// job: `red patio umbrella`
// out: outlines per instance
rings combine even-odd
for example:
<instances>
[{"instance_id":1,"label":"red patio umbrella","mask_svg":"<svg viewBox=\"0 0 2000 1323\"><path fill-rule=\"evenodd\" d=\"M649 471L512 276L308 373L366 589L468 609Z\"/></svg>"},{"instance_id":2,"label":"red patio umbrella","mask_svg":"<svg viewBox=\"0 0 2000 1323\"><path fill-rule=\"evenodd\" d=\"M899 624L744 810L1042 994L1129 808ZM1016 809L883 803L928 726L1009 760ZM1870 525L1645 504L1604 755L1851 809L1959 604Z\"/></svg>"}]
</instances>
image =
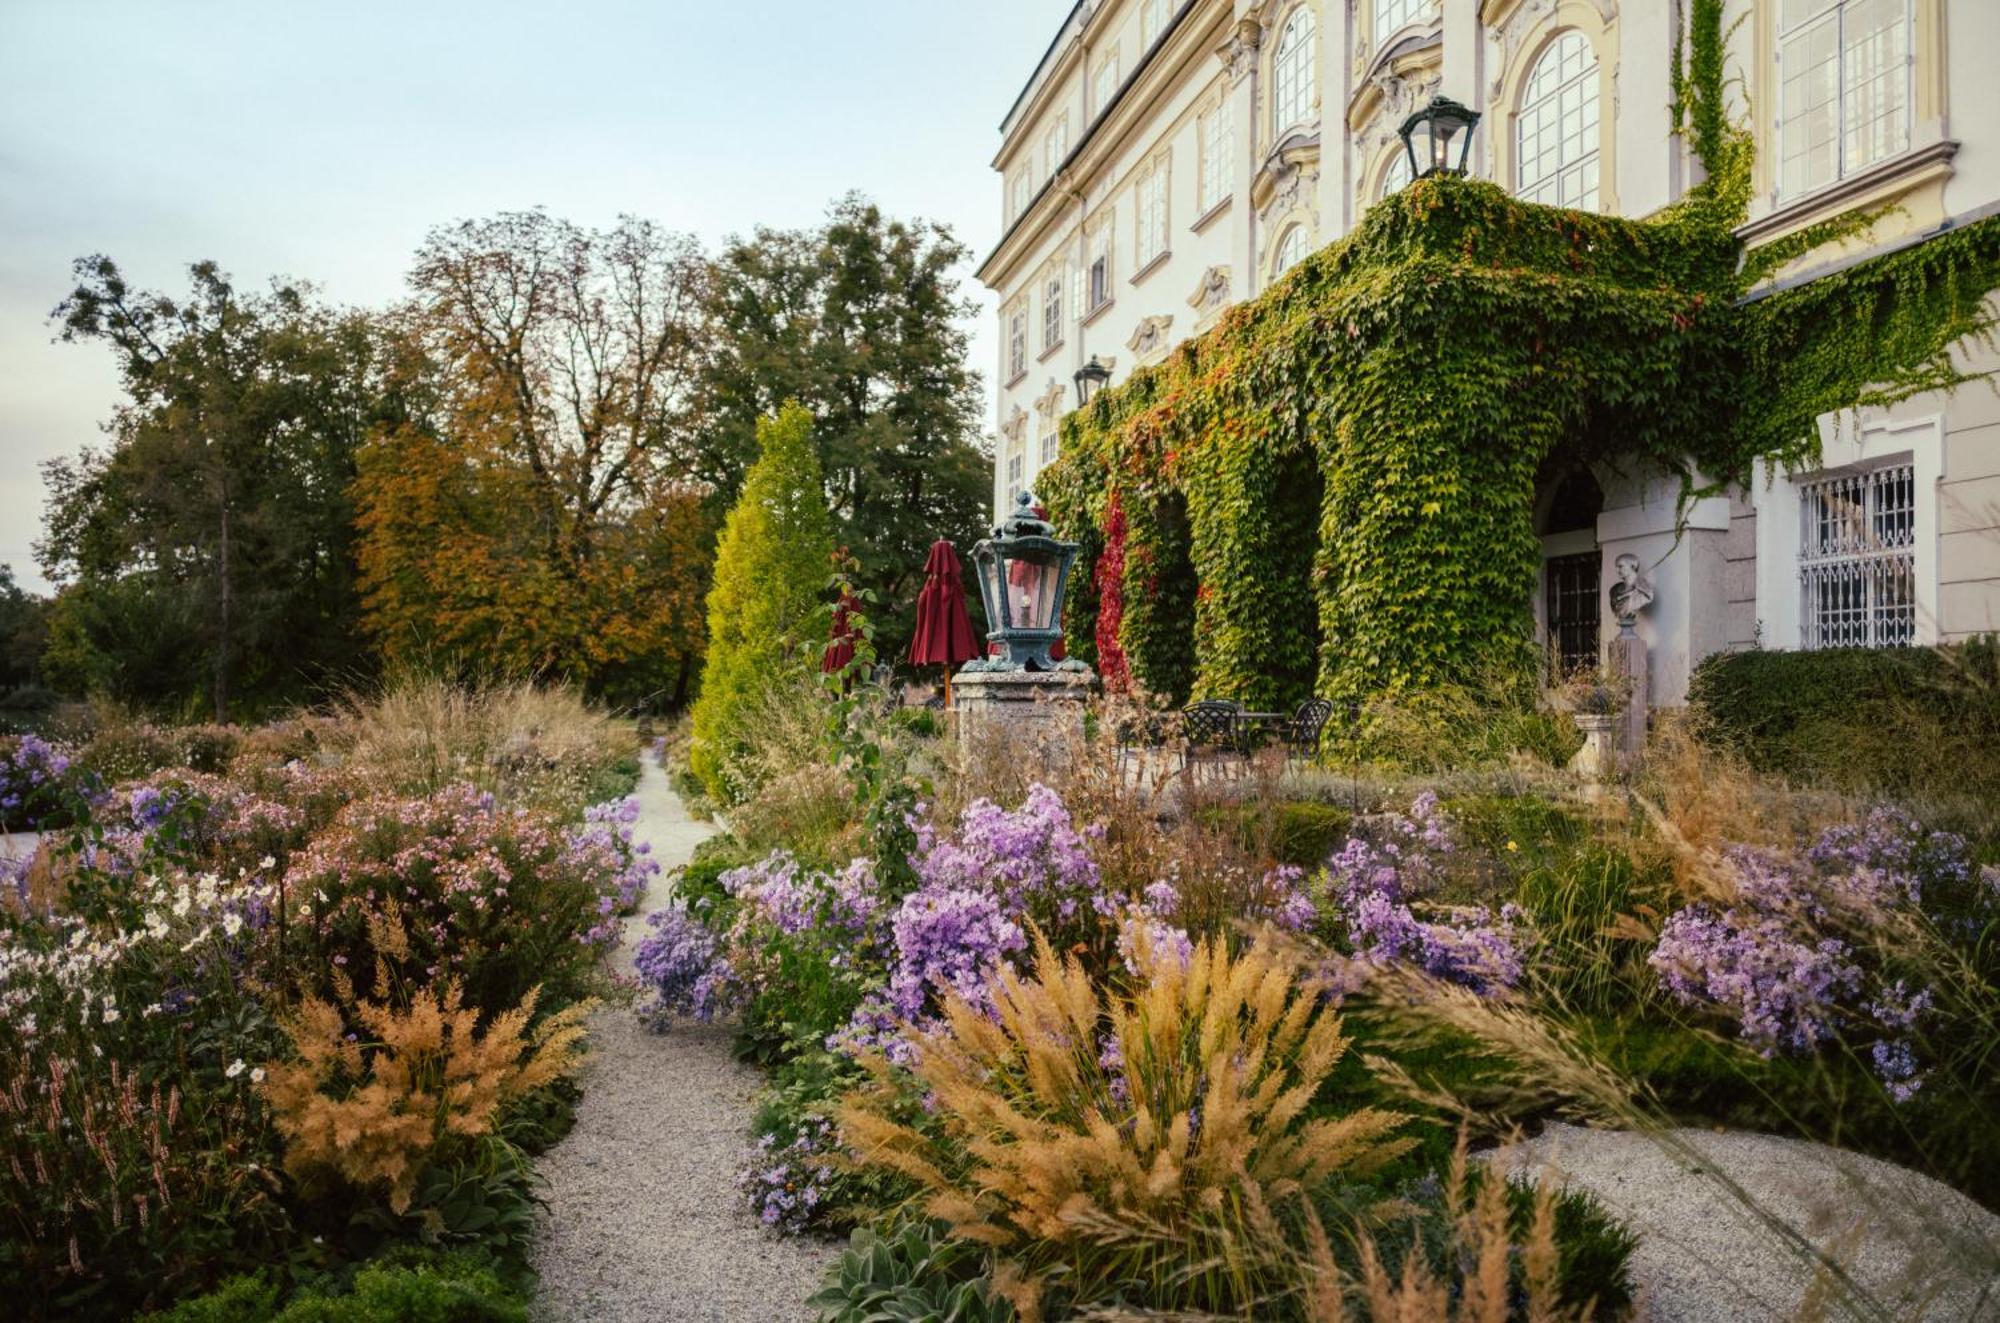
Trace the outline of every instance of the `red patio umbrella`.
<instances>
[{"instance_id":1,"label":"red patio umbrella","mask_svg":"<svg viewBox=\"0 0 2000 1323\"><path fill-rule=\"evenodd\" d=\"M949 707L951 668L979 655L964 597L961 563L950 540L939 539L931 547L925 565L925 582L918 599L916 624L909 658L914 665L943 665L946 669L946 702Z\"/></svg>"},{"instance_id":2,"label":"red patio umbrella","mask_svg":"<svg viewBox=\"0 0 2000 1323\"><path fill-rule=\"evenodd\" d=\"M850 611L860 606L860 600L850 591L844 591L833 613L830 643L823 657L822 666L823 673L832 674L840 672L852 662L855 650L854 643L856 632L851 622Z\"/></svg>"}]
</instances>

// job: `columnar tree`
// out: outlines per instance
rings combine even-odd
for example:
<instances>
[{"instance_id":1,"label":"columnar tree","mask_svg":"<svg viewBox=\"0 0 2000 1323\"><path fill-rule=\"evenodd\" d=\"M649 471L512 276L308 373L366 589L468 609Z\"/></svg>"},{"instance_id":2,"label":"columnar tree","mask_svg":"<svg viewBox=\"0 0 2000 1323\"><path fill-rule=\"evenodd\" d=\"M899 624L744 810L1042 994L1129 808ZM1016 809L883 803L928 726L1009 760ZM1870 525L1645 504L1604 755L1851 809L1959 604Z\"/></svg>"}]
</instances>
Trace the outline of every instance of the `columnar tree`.
<instances>
[{"instance_id":1,"label":"columnar tree","mask_svg":"<svg viewBox=\"0 0 2000 1323\"><path fill-rule=\"evenodd\" d=\"M708 650L693 719L690 765L712 797L730 803L744 788L732 770L732 758L745 741L744 720L768 686L812 664L807 637L830 574L833 545L824 495L824 478L813 441L814 420L803 406L793 401L757 427L760 457L749 469L721 534L708 601Z\"/></svg>"},{"instance_id":2,"label":"columnar tree","mask_svg":"<svg viewBox=\"0 0 2000 1323\"><path fill-rule=\"evenodd\" d=\"M409 278L413 298L396 318L404 346L401 381L423 406L400 427L379 432L360 457L360 560L369 628L390 660L563 676L627 699L684 699L701 653L700 595L711 523L687 443L691 388L700 343L706 265L693 242L630 217L601 233L531 211L439 228L426 239Z\"/></svg>"}]
</instances>

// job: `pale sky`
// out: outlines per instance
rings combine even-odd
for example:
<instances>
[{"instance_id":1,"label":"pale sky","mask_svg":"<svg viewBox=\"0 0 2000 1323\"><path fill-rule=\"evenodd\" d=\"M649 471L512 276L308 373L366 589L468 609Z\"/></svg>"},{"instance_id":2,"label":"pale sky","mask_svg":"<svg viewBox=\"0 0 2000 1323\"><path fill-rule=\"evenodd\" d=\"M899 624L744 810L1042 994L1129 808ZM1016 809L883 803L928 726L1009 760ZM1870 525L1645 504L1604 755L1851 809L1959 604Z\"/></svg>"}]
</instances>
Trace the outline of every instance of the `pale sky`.
<instances>
[{"instance_id":1,"label":"pale sky","mask_svg":"<svg viewBox=\"0 0 2000 1323\"><path fill-rule=\"evenodd\" d=\"M1001 187L990 169L1001 121L1072 0L649 0L344 0L0 0L0 557L26 586L45 588L30 547L41 532L41 461L96 441L118 395L110 354L100 345L54 345L46 315L67 291L70 260L100 251L113 257L136 286L184 293L186 264L213 258L246 289L279 275L315 281L334 302L377 306L398 296L406 263L429 226L533 205L593 227L629 212L696 235L712 248L732 232L813 225L836 196L858 188L896 215L944 220L973 251L963 288L981 301L972 361L990 387L995 339L989 300L970 272L1000 236Z\"/></svg>"}]
</instances>

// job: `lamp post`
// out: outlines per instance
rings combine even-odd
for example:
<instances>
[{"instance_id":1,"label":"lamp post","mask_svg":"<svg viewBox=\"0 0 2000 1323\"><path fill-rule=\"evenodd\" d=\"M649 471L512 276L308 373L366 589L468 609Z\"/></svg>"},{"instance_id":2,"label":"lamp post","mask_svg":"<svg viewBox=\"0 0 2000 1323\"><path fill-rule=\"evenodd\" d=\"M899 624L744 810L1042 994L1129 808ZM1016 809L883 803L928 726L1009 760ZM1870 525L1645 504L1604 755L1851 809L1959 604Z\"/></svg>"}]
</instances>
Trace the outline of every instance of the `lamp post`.
<instances>
[{"instance_id":1,"label":"lamp post","mask_svg":"<svg viewBox=\"0 0 2000 1323\"><path fill-rule=\"evenodd\" d=\"M1107 383L1111 375L1110 369L1105 366L1095 354L1073 375L1079 399L1079 407L1087 407L1097 390Z\"/></svg>"},{"instance_id":2,"label":"lamp post","mask_svg":"<svg viewBox=\"0 0 2000 1323\"><path fill-rule=\"evenodd\" d=\"M1061 612L1069 575L1079 549L1078 544L1055 539L1052 526L1035 515L1035 498L1027 492L1019 494L1016 511L973 549L976 573L989 625L988 640L1002 645L1001 655L967 667L995 671L1050 671L1065 668L1049 656L1062 634Z\"/></svg>"},{"instance_id":3,"label":"lamp post","mask_svg":"<svg viewBox=\"0 0 2000 1323\"><path fill-rule=\"evenodd\" d=\"M1480 113L1444 96L1435 96L1428 105L1410 115L1402 124L1399 134L1405 146L1413 178L1422 178L1437 174L1465 175L1472 132L1481 117ZM1451 163L1451 150L1455 139L1459 148L1456 166ZM1417 139L1420 133L1424 140L1420 146Z\"/></svg>"}]
</instances>

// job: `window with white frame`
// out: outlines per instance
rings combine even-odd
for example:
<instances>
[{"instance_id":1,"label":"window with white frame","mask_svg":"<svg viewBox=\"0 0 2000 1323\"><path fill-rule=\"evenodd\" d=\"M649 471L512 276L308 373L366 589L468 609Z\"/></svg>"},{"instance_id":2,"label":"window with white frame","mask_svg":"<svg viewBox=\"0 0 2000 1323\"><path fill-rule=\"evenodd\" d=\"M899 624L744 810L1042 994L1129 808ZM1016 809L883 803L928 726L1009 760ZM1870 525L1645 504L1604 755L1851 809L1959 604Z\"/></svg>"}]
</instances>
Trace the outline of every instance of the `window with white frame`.
<instances>
[{"instance_id":1,"label":"window with white frame","mask_svg":"<svg viewBox=\"0 0 2000 1323\"><path fill-rule=\"evenodd\" d=\"M1588 39L1572 29L1559 35L1540 56L1525 86L1516 126L1516 192L1523 200L1551 205L1592 210L1599 206L1600 126L1598 91L1599 67Z\"/></svg>"},{"instance_id":2,"label":"window with white frame","mask_svg":"<svg viewBox=\"0 0 2000 1323\"><path fill-rule=\"evenodd\" d=\"M1293 225L1282 236L1277 247L1274 263L1274 277L1282 276L1304 259L1309 250L1309 241L1305 225Z\"/></svg>"},{"instance_id":3,"label":"window with white frame","mask_svg":"<svg viewBox=\"0 0 2000 1323\"><path fill-rule=\"evenodd\" d=\"M1103 114L1117 93L1119 82L1119 66L1118 51L1114 48L1101 59L1093 75L1091 111L1093 116Z\"/></svg>"},{"instance_id":4,"label":"window with white frame","mask_svg":"<svg viewBox=\"0 0 2000 1323\"><path fill-rule=\"evenodd\" d=\"M1382 180L1379 198L1386 198L1400 191L1414 180L1408 152L1400 149L1392 157L1386 169Z\"/></svg>"},{"instance_id":5,"label":"window with white frame","mask_svg":"<svg viewBox=\"0 0 2000 1323\"><path fill-rule=\"evenodd\" d=\"M1234 165L1232 101L1225 90L1224 95L1198 118L1198 148L1200 155L1199 206L1201 214L1205 215L1228 198L1232 190Z\"/></svg>"},{"instance_id":6,"label":"window with white frame","mask_svg":"<svg viewBox=\"0 0 2000 1323\"><path fill-rule=\"evenodd\" d=\"M1108 216L1091 239L1089 265L1087 274L1086 311L1093 313L1113 300L1113 226Z\"/></svg>"},{"instance_id":7,"label":"window with white frame","mask_svg":"<svg viewBox=\"0 0 2000 1323\"><path fill-rule=\"evenodd\" d=\"M1056 461L1059 447L1059 417L1052 412L1046 416L1045 429L1040 437L1038 463L1040 467L1045 468Z\"/></svg>"},{"instance_id":8,"label":"window with white frame","mask_svg":"<svg viewBox=\"0 0 2000 1323\"><path fill-rule=\"evenodd\" d=\"M1415 21L1432 7L1434 0L1374 0L1374 39L1378 45L1386 40L1398 30Z\"/></svg>"},{"instance_id":9,"label":"window with white frame","mask_svg":"<svg viewBox=\"0 0 2000 1323\"><path fill-rule=\"evenodd\" d=\"M1168 158L1162 157L1154 160L1140 177L1135 186L1135 271L1142 271L1167 252L1169 165Z\"/></svg>"},{"instance_id":10,"label":"window with white frame","mask_svg":"<svg viewBox=\"0 0 2000 1323\"><path fill-rule=\"evenodd\" d=\"M1273 65L1273 138L1280 136L1289 128L1307 123L1311 117L1315 93L1316 21L1309 6L1300 5L1294 12L1283 29L1276 48Z\"/></svg>"},{"instance_id":11,"label":"window with white frame","mask_svg":"<svg viewBox=\"0 0 2000 1323\"><path fill-rule=\"evenodd\" d=\"M1027 167L1023 166L1012 178L1009 191L1009 223L1017 222L1027 212L1033 196L1031 175Z\"/></svg>"},{"instance_id":12,"label":"window with white frame","mask_svg":"<svg viewBox=\"0 0 2000 1323\"><path fill-rule=\"evenodd\" d=\"M1878 468L1799 481L1801 536L1799 555L1801 644L1806 649L1845 647L1902 647L1915 642L1917 513L1915 468L1912 463L1894 463Z\"/></svg>"},{"instance_id":13,"label":"window with white frame","mask_svg":"<svg viewBox=\"0 0 2000 1323\"><path fill-rule=\"evenodd\" d=\"M1141 17L1141 47L1150 47L1159 37L1164 30L1170 7L1167 0L1142 0L1140 13Z\"/></svg>"},{"instance_id":14,"label":"window with white frame","mask_svg":"<svg viewBox=\"0 0 2000 1323\"><path fill-rule=\"evenodd\" d=\"M1007 482L1010 501L1025 489L1025 457L1020 446L1017 444L1010 447L1010 453L1007 462Z\"/></svg>"},{"instance_id":15,"label":"window with white frame","mask_svg":"<svg viewBox=\"0 0 2000 1323\"><path fill-rule=\"evenodd\" d=\"M1027 309L1024 303L1015 306L1009 313L1007 319L1007 380L1012 381L1025 374L1027 366L1027 337L1028 315Z\"/></svg>"},{"instance_id":16,"label":"window with white frame","mask_svg":"<svg viewBox=\"0 0 2000 1323\"><path fill-rule=\"evenodd\" d=\"M1062 343L1064 336L1065 272L1061 266L1051 268L1043 283L1043 352L1047 352Z\"/></svg>"},{"instance_id":17,"label":"window with white frame","mask_svg":"<svg viewBox=\"0 0 2000 1323\"><path fill-rule=\"evenodd\" d=\"M1068 157L1068 114L1064 113L1056 119L1047 132L1044 143L1044 176L1052 180Z\"/></svg>"},{"instance_id":18,"label":"window with white frame","mask_svg":"<svg viewBox=\"0 0 2000 1323\"><path fill-rule=\"evenodd\" d=\"M1782 197L1797 197L1905 151L1911 140L1912 0L1780 0L1778 20L1779 94L1778 102L1779 192Z\"/></svg>"}]
</instances>

